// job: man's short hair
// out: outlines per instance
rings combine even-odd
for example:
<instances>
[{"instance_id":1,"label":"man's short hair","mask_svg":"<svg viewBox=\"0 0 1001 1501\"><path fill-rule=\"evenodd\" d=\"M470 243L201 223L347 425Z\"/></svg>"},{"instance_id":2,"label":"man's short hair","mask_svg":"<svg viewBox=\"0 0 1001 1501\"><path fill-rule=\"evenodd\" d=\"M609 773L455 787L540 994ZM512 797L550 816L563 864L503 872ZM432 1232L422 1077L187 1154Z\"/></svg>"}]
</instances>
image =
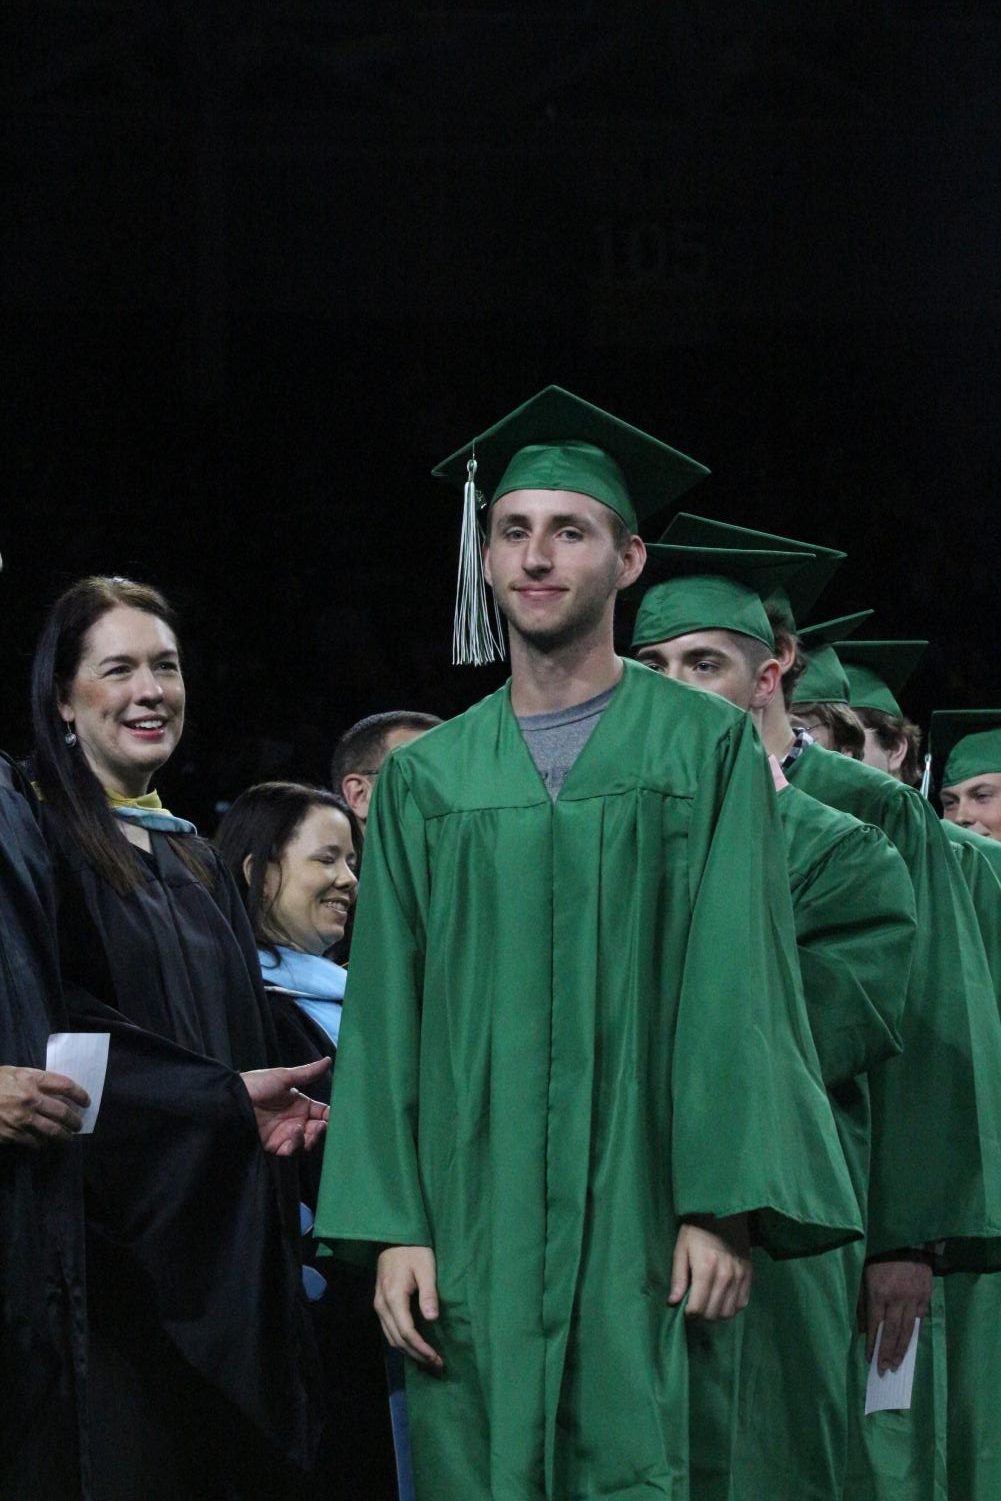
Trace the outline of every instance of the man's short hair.
<instances>
[{"instance_id":1,"label":"man's short hair","mask_svg":"<svg viewBox=\"0 0 1001 1501\"><path fill-rule=\"evenodd\" d=\"M401 729L422 733L443 723L437 715L415 711L387 711L364 718L353 725L340 737L332 755L330 777L333 790L339 793L343 778L352 773L370 773L379 770L386 755L386 744L389 733Z\"/></svg>"},{"instance_id":2,"label":"man's short hair","mask_svg":"<svg viewBox=\"0 0 1001 1501\"><path fill-rule=\"evenodd\" d=\"M740 655L752 679L756 679L758 674L765 663L774 659L776 653L767 643L743 632L728 630L727 635Z\"/></svg>"},{"instance_id":3,"label":"man's short hair","mask_svg":"<svg viewBox=\"0 0 1001 1501\"><path fill-rule=\"evenodd\" d=\"M784 703L788 712L792 705L794 689L807 668L807 659L802 650L799 638L789 626L787 613L783 607L774 602L767 602L765 607L767 617L775 639L776 655L791 649L795 655L791 665L782 676L781 685Z\"/></svg>"}]
</instances>

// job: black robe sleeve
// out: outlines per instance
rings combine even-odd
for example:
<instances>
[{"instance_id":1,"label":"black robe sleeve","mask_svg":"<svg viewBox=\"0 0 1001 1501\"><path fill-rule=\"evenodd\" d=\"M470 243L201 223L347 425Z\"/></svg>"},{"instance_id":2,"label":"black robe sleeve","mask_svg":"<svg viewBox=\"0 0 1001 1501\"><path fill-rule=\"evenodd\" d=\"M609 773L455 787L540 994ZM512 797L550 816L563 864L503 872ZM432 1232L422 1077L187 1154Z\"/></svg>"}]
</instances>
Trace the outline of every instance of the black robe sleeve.
<instances>
[{"instance_id":1,"label":"black robe sleeve","mask_svg":"<svg viewBox=\"0 0 1001 1501\"><path fill-rule=\"evenodd\" d=\"M80 1142L34 1149L0 1143L0 1496L39 1494L86 1495L86 1443L83 1425L86 1334ZM48 855L35 819L32 794L13 764L0 755L0 1065L45 1068L47 1035L66 1026L59 982L52 879Z\"/></svg>"}]
</instances>

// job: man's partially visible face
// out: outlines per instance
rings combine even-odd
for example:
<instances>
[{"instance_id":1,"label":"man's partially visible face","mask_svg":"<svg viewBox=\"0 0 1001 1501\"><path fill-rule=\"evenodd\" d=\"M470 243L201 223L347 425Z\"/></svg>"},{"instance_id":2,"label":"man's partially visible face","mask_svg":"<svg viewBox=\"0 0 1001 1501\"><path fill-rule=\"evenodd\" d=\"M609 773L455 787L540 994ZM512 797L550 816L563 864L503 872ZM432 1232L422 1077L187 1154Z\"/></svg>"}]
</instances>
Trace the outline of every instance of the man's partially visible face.
<instances>
[{"instance_id":1,"label":"man's partially visible face","mask_svg":"<svg viewBox=\"0 0 1001 1501\"><path fill-rule=\"evenodd\" d=\"M491 509L489 534L484 557L486 575L511 629L543 651L587 637L611 614L616 592L638 576L645 554L639 541L623 554L616 545L614 513L591 497L573 492L521 490L502 496Z\"/></svg>"},{"instance_id":2,"label":"man's partially visible face","mask_svg":"<svg viewBox=\"0 0 1001 1501\"><path fill-rule=\"evenodd\" d=\"M942 789L941 796L944 817L960 826L994 839L1001 841L1001 773L984 773Z\"/></svg>"},{"instance_id":3,"label":"man's partially visible face","mask_svg":"<svg viewBox=\"0 0 1001 1501\"><path fill-rule=\"evenodd\" d=\"M794 730L805 729L816 743L825 749L834 751L836 748L832 731L825 723L808 713L801 714L793 710L790 715L790 721Z\"/></svg>"},{"instance_id":4,"label":"man's partially visible face","mask_svg":"<svg viewBox=\"0 0 1001 1501\"><path fill-rule=\"evenodd\" d=\"M398 727L388 731L383 738L381 754L376 759L379 764L346 774L342 781L340 790L364 828L366 824L376 779L386 758L393 750L418 738L428 731L418 728Z\"/></svg>"},{"instance_id":5,"label":"man's partially visible face","mask_svg":"<svg viewBox=\"0 0 1001 1501\"><path fill-rule=\"evenodd\" d=\"M899 776L899 760L894 749L887 750L881 741L876 731L869 725L863 724L865 739L865 749L863 759L865 763L895 777Z\"/></svg>"},{"instance_id":6,"label":"man's partially visible face","mask_svg":"<svg viewBox=\"0 0 1001 1501\"><path fill-rule=\"evenodd\" d=\"M743 710L750 709L754 687L754 674L730 631L713 629L688 633L665 642L645 645L636 652L637 660L676 681L717 694Z\"/></svg>"}]
</instances>

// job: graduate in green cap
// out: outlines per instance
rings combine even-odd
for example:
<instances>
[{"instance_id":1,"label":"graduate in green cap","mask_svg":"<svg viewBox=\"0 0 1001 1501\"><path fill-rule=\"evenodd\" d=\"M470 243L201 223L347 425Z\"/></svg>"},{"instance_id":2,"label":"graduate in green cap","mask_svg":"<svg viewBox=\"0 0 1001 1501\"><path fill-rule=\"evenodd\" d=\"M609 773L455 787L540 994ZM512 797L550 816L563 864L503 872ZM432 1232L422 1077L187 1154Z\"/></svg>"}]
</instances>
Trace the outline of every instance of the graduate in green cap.
<instances>
[{"instance_id":1,"label":"graduate in green cap","mask_svg":"<svg viewBox=\"0 0 1001 1501\"><path fill-rule=\"evenodd\" d=\"M850 690L847 674L833 644L839 636L855 629L872 615L871 609L799 630L798 639L806 662L805 669L795 682L791 698L793 725L805 727L816 744L863 761L865 753L865 734L863 726L849 703Z\"/></svg>"},{"instance_id":2,"label":"graduate in green cap","mask_svg":"<svg viewBox=\"0 0 1001 1501\"><path fill-rule=\"evenodd\" d=\"M726 1501L730 1497L767 1497L769 1501L821 1501L842 1495L846 1477L849 1385L865 1248L860 1242L816 1257L778 1262L754 1251L755 1295L741 1328L702 1333L690 1379L693 1438L692 1501ZM904 861L882 833L792 787L779 775L778 805L785 839L801 969L813 1034L860 1204L866 1203L870 1144L867 1070L899 1051L899 1032L914 932L914 899ZM773 632L761 597L790 582L803 566L804 554L655 544L646 576L663 580L647 590L632 635L637 659L676 681L719 694L750 713L759 728L781 685Z\"/></svg>"},{"instance_id":3,"label":"graduate in green cap","mask_svg":"<svg viewBox=\"0 0 1001 1501\"><path fill-rule=\"evenodd\" d=\"M967 1269L963 1253L951 1257L952 1274L944 1279L945 1326L948 1332L947 1353L946 1447L951 1493L976 1501L990 1501L1001 1493L1001 1455L992 1439L996 1424L996 1395L1001 1377L1001 1280L995 1270L987 1274ZM1001 766L1001 711L937 711L932 715L929 738L930 772L934 770L944 813L942 828L952 841L978 915L982 937L1001 1006L1001 844L987 832L991 803L990 766ZM974 1249L972 1260L979 1264L984 1258Z\"/></svg>"},{"instance_id":4,"label":"graduate in green cap","mask_svg":"<svg viewBox=\"0 0 1001 1501\"><path fill-rule=\"evenodd\" d=\"M527 1501L575 1496L688 1498L687 1315L726 1319L747 1302L750 1237L779 1255L819 1251L857 1237L860 1221L816 1059L794 957L794 931L772 781L748 716L615 657L611 621L617 592L637 579L645 558L635 519L667 503L704 472L688 459L553 386L442 465L483 521L485 570L510 631L511 682L469 711L392 754L382 767L370 815L316 1234L378 1260L376 1304L389 1341L408 1353L407 1387L417 1495L430 1501ZM463 553L456 638L463 656L489 653L486 605L469 551Z\"/></svg>"},{"instance_id":5,"label":"graduate in green cap","mask_svg":"<svg viewBox=\"0 0 1001 1501\"><path fill-rule=\"evenodd\" d=\"M944 819L996 841L1001 841L1001 711L987 710L937 711L933 718L933 726L937 724L939 741L949 739L941 780L940 796Z\"/></svg>"},{"instance_id":6,"label":"graduate in green cap","mask_svg":"<svg viewBox=\"0 0 1001 1501\"><path fill-rule=\"evenodd\" d=\"M863 727L865 735L864 761L916 788L922 780L921 729L906 718L898 700L899 695L923 656L929 644L926 640L852 640L835 640L833 647L841 662L848 680L850 705Z\"/></svg>"},{"instance_id":7,"label":"graduate in green cap","mask_svg":"<svg viewBox=\"0 0 1001 1501\"><path fill-rule=\"evenodd\" d=\"M941 1423L942 1329L934 1316L921 1335L911 1411L862 1415L866 1365L882 1322L881 1362L899 1363L918 1315L930 1305L937 1244L951 1240L994 1265L1001 1200L1001 1033L991 976L971 898L945 833L926 800L894 778L813 743L777 711L765 714L764 739L794 786L883 830L901 853L913 881L917 926L903 1022L904 1052L869 1073L874 1138L868 1205L868 1259L863 1286L864 1340L858 1350L846 1496L851 1501L923 1501L945 1494L948 1481ZM767 601L788 703L805 666L795 627L797 604L792 589ZM813 545L745 528L742 545L813 552ZM685 543L703 537L695 517L684 528ZM665 535L674 540L674 522Z\"/></svg>"}]
</instances>

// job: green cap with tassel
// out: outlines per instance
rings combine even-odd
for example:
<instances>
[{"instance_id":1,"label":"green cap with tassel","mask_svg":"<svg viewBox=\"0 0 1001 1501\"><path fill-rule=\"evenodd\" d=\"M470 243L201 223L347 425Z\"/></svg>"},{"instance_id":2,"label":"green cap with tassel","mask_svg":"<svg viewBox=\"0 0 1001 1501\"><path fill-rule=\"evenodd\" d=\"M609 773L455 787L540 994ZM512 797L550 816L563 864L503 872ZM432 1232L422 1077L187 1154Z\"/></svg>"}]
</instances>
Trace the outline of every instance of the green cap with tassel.
<instances>
[{"instance_id":1,"label":"green cap with tassel","mask_svg":"<svg viewBox=\"0 0 1001 1501\"><path fill-rule=\"evenodd\" d=\"M556 490L584 494L609 507L633 533L642 518L663 509L710 472L704 466L570 392L552 384L434 467L433 474L463 487L464 501L453 646L454 663L480 665L504 654L500 620L492 625L487 604L478 525L494 502L515 490Z\"/></svg>"}]
</instances>

